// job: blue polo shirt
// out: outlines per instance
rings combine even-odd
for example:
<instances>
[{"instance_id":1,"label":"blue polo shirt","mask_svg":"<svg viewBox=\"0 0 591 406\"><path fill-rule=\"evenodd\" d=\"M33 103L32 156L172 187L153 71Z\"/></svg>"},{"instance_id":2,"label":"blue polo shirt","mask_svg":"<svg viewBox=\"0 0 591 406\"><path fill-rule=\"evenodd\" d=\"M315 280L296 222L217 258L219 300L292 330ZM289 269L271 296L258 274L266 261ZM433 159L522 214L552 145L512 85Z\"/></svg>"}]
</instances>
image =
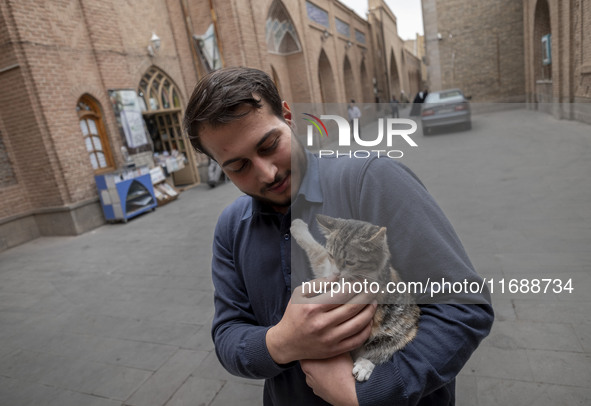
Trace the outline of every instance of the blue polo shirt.
<instances>
[{"instance_id":1,"label":"blue polo shirt","mask_svg":"<svg viewBox=\"0 0 591 406\"><path fill-rule=\"evenodd\" d=\"M223 366L231 373L242 377L265 379L264 405L327 405L305 384L305 377L298 362L280 366L273 361L266 347L265 336L268 329L280 321L291 295L292 267L301 267L298 262L304 255L290 255L300 247L291 245L290 226L292 215L312 225L315 214L322 213L341 218L355 218L386 226L392 264L404 280L439 278L480 282L454 230L425 188L410 170L396 161L387 157L362 159L338 158L319 158L307 152L306 173L293 204L285 215L276 212L248 196L242 196L224 210L218 221L214 237L212 269L215 309L212 332L216 353ZM377 366L368 381L355 384L360 405L453 405L455 401L455 377L483 338L488 334L493 320L493 312L486 290L479 304L445 303L429 302L418 296L421 309L419 330L414 340L385 363ZM316 228L310 228L317 241L324 241ZM298 275L294 280L294 288L305 276Z\"/></svg>"}]
</instances>

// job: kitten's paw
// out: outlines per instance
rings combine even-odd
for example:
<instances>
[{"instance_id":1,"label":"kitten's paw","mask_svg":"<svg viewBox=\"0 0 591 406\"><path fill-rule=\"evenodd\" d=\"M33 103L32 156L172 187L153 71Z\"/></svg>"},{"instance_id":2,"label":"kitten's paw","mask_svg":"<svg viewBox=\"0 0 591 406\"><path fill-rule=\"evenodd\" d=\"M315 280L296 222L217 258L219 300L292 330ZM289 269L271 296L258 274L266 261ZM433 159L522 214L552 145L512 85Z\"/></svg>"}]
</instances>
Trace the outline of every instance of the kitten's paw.
<instances>
[{"instance_id":1,"label":"kitten's paw","mask_svg":"<svg viewBox=\"0 0 591 406\"><path fill-rule=\"evenodd\" d=\"M309 233L308 226L303 220L299 219L296 219L292 221L290 230L292 235L296 240L296 241L300 241L306 237Z\"/></svg>"},{"instance_id":2,"label":"kitten's paw","mask_svg":"<svg viewBox=\"0 0 591 406\"><path fill-rule=\"evenodd\" d=\"M357 381L362 382L368 380L374 370L375 366L372 362L367 359L363 358L358 358L354 363L354 367L352 372L355 377Z\"/></svg>"}]
</instances>

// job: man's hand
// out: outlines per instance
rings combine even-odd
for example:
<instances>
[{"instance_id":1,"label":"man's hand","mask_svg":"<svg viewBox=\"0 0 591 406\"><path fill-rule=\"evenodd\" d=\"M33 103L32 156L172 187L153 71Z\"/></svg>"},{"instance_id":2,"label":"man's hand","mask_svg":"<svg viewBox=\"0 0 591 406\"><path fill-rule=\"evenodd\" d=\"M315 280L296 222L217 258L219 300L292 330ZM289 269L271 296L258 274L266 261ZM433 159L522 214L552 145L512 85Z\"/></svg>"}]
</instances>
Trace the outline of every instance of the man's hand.
<instances>
[{"instance_id":1,"label":"man's hand","mask_svg":"<svg viewBox=\"0 0 591 406\"><path fill-rule=\"evenodd\" d=\"M295 360L328 358L351 351L364 343L371 333L371 322L377 305L372 303L372 296L364 293L360 294L339 293L334 295L324 294L312 297L308 297L302 294L301 286L293 291L292 297L280 322L268 330L266 337L267 348L273 360L279 364L285 364ZM323 278L315 281L325 281Z\"/></svg>"},{"instance_id":2,"label":"man's hand","mask_svg":"<svg viewBox=\"0 0 591 406\"><path fill-rule=\"evenodd\" d=\"M306 382L313 390L315 394L334 406L358 406L358 402L355 385L355 379L352 374L353 364L351 357L348 352L329 359L321 360L304 360L300 361L302 369L306 375Z\"/></svg>"}]
</instances>

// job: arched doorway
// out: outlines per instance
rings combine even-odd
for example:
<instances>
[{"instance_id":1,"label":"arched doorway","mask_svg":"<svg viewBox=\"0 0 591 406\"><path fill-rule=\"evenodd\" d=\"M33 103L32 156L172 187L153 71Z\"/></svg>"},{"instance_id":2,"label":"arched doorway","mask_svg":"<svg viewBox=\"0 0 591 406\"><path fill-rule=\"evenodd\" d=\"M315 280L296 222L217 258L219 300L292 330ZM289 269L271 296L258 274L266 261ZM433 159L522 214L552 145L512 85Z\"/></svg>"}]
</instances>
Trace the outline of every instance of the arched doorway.
<instances>
[{"instance_id":1,"label":"arched doorway","mask_svg":"<svg viewBox=\"0 0 591 406\"><path fill-rule=\"evenodd\" d=\"M370 103L374 102L372 84L368 73L366 68L365 61L363 60L360 67L360 75L362 86L362 95L363 95L362 99L364 103Z\"/></svg>"},{"instance_id":2,"label":"arched doorway","mask_svg":"<svg viewBox=\"0 0 591 406\"><path fill-rule=\"evenodd\" d=\"M414 70L409 72L409 90L411 95L413 95L417 93L421 90L422 90L420 86L420 71L416 70Z\"/></svg>"},{"instance_id":3,"label":"arched doorway","mask_svg":"<svg viewBox=\"0 0 591 406\"><path fill-rule=\"evenodd\" d=\"M182 130L182 111L180 94L174 82L164 72L153 66L146 71L139 84L138 93L142 113L154 146L154 152L162 154L172 154L174 150L183 153L186 158L185 167L172 173L174 184L178 186L192 184L199 182L198 163L202 162L206 165L206 159L201 156L196 156L191 147L190 143Z\"/></svg>"},{"instance_id":4,"label":"arched doorway","mask_svg":"<svg viewBox=\"0 0 591 406\"><path fill-rule=\"evenodd\" d=\"M351 99L358 99L355 94L355 82L351 65L349 58L345 55L343 67L344 78L345 94L348 103ZM362 100L357 100L360 101Z\"/></svg>"},{"instance_id":5,"label":"arched doorway","mask_svg":"<svg viewBox=\"0 0 591 406\"><path fill-rule=\"evenodd\" d=\"M534 64L533 69L535 81L535 101L539 103L551 103L553 94L552 89L552 58L551 47L552 37L549 6L547 0L538 0L535 10L534 16L533 39L534 55L533 62Z\"/></svg>"},{"instance_id":6,"label":"arched doorway","mask_svg":"<svg viewBox=\"0 0 591 406\"><path fill-rule=\"evenodd\" d=\"M393 95L397 95L397 98L400 93L401 88L400 83L400 76L398 71L397 62L393 50L391 50L390 61L390 73L389 78L390 88L389 101Z\"/></svg>"},{"instance_id":7,"label":"arched doorway","mask_svg":"<svg viewBox=\"0 0 591 406\"><path fill-rule=\"evenodd\" d=\"M322 103L326 103L337 102L336 85L335 86L334 74L329 60L324 50L322 50L319 57L318 68L318 76L320 87L321 93Z\"/></svg>"},{"instance_id":8,"label":"arched doorway","mask_svg":"<svg viewBox=\"0 0 591 406\"><path fill-rule=\"evenodd\" d=\"M115 164L111 150L111 146L105 129L102 112L98 103L95 99L88 95L83 95L78 101L76 108L78 114L80 127L88 155L95 174L105 173L115 169Z\"/></svg>"},{"instance_id":9,"label":"arched doorway","mask_svg":"<svg viewBox=\"0 0 591 406\"><path fill-rule=\"evenodd\" d=\"M306 69L303 51L297 31L293 22L287 9L281 0L276 0L271 3L268 11L265 30L268 54L268 58L272 68L273 79L277 85L283 85L280 89L280 94L284 100L289 100L294 103L307 101L310 97L308 86L302 86L301 82L292 79L300 76Z\"/></svg>"}]
</instances>

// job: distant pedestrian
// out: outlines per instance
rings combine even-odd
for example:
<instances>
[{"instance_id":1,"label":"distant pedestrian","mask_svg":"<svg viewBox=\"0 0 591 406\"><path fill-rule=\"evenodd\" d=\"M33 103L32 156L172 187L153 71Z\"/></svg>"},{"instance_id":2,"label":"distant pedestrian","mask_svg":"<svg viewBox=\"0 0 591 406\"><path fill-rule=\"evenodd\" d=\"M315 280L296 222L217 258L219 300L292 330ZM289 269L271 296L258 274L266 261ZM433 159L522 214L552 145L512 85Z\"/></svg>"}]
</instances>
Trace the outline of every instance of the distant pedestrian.
<instances>
[{"instance_id":1,"label":"distant pedestrian","mask_svg":"<svg viewBox=\"0 0 591 406\"><path fill-rule=\"evenodd\" d=\"M391 116L394 118L399 118L399 102L396 98L395 96L392 96L390 103Z\"/></svg>"},{"instance_id":2,"label":"distant pedestrian","mask_svg":"<svg viewBox=\"0 0 591 406\"><path fill-rule=\"evenodd\" d=\"M423 91L418 92L413 101L412 108L411 106L410 116L420 116L421 114L421 105L424 101L428 93L428 89L426 89Z\"/></svg>"},{"instance_id":3,"label":"distant pedestrian","mask_svg":"<svg viewBox=\"0 0 591 406\"><path fill-rule=\"evenodd\" d=\"M354 130L354 119L358 119L358 134L361 134L359 120L361 116L362 115L360 110L355 103L355 99L352 99L350 104L348 106L348 111L350 126L352 133Z\"/></svg>"},{"instance_id":4,"label":"distant pedestrian","mask_svg":"<svg viewBox=\"0 0 591 406\"><path fill-rule=\"evenodd\" d=\"M214 160L210 158L209 157L208 174L208 184L210 188L214 188L220 181L220 179L222 176L222 169L218 163Z\"/></svg>"},{"instance_id":5,"label":"distant pedestrian","mask_svg":"<svg viewBox=\"0 0 591 406\"><path fill-rule=\"evenodd\" d=\"M400 97L400 108L404 109L408 103L409 101L407 96L406 95L404 90L401 90Z\"/></svg>"}]
</instances>

